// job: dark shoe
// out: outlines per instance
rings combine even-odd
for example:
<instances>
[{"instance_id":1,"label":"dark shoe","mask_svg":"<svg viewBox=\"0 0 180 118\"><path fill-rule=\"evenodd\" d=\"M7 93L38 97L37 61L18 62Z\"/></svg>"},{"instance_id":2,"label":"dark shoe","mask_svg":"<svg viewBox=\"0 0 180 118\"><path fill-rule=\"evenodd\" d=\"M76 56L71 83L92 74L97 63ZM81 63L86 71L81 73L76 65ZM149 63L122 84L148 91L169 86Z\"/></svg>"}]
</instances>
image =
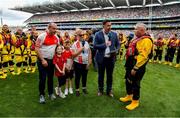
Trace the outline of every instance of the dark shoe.
<instances>
[{"instance_id":1,"label":"dark shoe","mask_svg":"<svg viewBox=\"0 0 180 118\"><path fill-rule=\"evenodd\" d=\"M104 95L102 94L104 93L99 91L97 95L100 96Z\"/></svg>"},{"instance_id":2,"label":"dark shoe","mask_svg":"<svg viewBox=\"0 0 180 118\"><path fill-rule=\"evenodd\" d=\"M85 94L89 94L88 93L86 89L83 89L83 93Z\"/></svg>"},{"instance_id":3,"label":"dark shoe","mask_svg":"<svg viewBox=\"0 0 180 118\"><path fill-rule=\"evenodd\" d=\"M80 92L78 91L76 91L76 95L77 97L80 96Z\"/></svg>"}]
</instances>

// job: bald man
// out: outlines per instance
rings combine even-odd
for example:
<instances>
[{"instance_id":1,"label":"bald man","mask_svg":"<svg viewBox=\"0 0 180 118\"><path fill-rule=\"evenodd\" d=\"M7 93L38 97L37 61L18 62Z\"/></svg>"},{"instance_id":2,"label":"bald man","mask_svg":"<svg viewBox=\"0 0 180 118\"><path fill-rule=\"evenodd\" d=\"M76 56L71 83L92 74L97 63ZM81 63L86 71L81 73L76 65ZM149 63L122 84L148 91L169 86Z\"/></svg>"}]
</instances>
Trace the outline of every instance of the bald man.
<instances>
[{"instance_id":1,"label":"bald man","mask_svg":"<svg viewBox=\"0 0 180 118\"><path fill-rule=\"evenodd\" d=\"M131 101L131 104L127 105L125 109L132 110L139 106L140 90L140 83L145 73L146 68L146 64L147 64L149 59L152 54L152 49L153 45L152 40L150 36L146 34L146 25L141 23L139 23L135 25L135 31L136 38L130 42L129 46L126 52L126 61L125 66L126 72L125 76L126 82L125 80L126 86L126 90L127 94L125 97L121 97L120 100L120 101L125 102Z\"/></svg>"},{"instance_id":2,"label":"bald man","mask_svg":"<svg viewBox=\"0 0 180 118\"><path fill-rule=\"evenodd\" d=\"M55 47L59 44L59 40L58 36L54 35L56 34L57 26L55 23L50 23L47 28L46 32L43 33L39 35L36 41L35 49L37 53L38 59L37 63L39 72L39 93L40 97L39 102L42 103L40 104L45 103L45 90L46 76L48 79L48 91L49 97L52 101L53 100L56 98L53 93L53 80L54 70L53 57L55 53Z\"/></svg>"}]
</instances>

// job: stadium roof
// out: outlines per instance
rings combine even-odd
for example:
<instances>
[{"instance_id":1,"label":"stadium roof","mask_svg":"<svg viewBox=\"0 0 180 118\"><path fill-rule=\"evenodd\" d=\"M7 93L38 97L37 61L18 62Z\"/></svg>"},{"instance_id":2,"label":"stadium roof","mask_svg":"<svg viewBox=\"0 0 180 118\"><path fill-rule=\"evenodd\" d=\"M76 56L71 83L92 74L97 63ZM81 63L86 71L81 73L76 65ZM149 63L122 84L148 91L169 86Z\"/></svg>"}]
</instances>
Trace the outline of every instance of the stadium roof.
<instances>
[{"instance_id":1,"label":"stadium roof","mask_svg":"<svg viewBox=\"0 0 180 118\"><path fill-rule=\"evenodd\" d=\"M180 3L180 0L69 0L63 1L59 0L55 0L53 1L48 1L43 3L30 6L18 7L12 8L10 9L15 10L22 11L35 14L42 13L48 13L69 12L82 11L97 10L110 9L127 8L142 7L155 6L159 6L172 4L176 4Z\"/></svg>"}]
</instances>

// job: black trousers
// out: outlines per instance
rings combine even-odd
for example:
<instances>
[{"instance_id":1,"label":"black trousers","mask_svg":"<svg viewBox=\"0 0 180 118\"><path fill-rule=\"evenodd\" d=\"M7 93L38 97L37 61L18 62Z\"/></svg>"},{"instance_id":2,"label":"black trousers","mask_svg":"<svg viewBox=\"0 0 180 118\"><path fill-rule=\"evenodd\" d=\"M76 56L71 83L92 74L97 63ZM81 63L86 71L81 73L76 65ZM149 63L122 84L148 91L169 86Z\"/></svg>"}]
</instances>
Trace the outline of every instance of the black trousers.
<instances>
[{"instance_id":1,"label":"black trousers","mask_svg":"<svg viewBox=\"0 0 180 118\"><path fill-rule=\"evenodd\" d=\"M91 50L92 56L92 61L94 69L97 70L97 63L95 59L96 51L96 50L92 48Z\"/></svg>"},{"instance_id":2,"label":"black trousers","mask_svg":"<svg viewBox=\"0 0 180 118\"><path fill-rule=\"evenodd\" d=\"M107 89L106 87L106 92L108 95L110 91L111 93L112 88L113 76L114 62L115 64L114 59L115 58L110 58L112 57L108 58L104 57L103 61L100 65L98 62L98 87L99 91L103 93L104 89L104 79L105 69L106 71L106 78L107 76L106 81Z\"/></svg>"},{"instance_id":3,"label":"black trousers","mask_svg":"<svg viewBox=\"0 0 180 118\"><path fill-rule=\"evenodd\" d=\"M135 76L132 76L131 73L131 69L126 69L125 79L127 80L125 82L126 86L126 91L128 95L133 94L133 100L139 100L140 96L140 84L143 77L145 73L145 67L146 66L142 67L136 72Z\"/></svg>"},{"instance_id":4,"label":"black trousers","mask_svg":"<svg viewBox=\"0 0 180 118\"><path fill-rule=\"evenodd\" d=\"M59 87L63 86L64 84L65 86L66 80L66 75L62 75L64 76L59 76L58 79Z\"/></svg>"},{"instance_id":5,"label":"black trousers","mask_svg":"<svg viewBox=\"0 0 180 118\"><path fill-rule=\"evenodd\" d=\"M176 59L176 63L179 64L180 60L180 48L179 46Z\"/></svg>"},{"instance_id":6,"label":"black trousers","mask_svg":"<svg viewBox=\"0 0 180 118\"><path fill-rule=\"evenodd\" d=\"M16 63L16 65L17 67L21 67L23 64L23 66L27 66L27 62L20 62Z\"/></svg>"},{"instance_id":7,"label":"black trousers","mask_svg":"<svg viewBox=\"0 0 180 118\"><path fill-rule=\"evenodd\" d=\"M0 61L1 59L0 64L0 69L2 69L2 57L0 55Z\"/></svg>"},{"instance_id":8,"label":"black trousers","mask_svg":"<svg viewBox=\"0 0 180 118\"><path fill-rule=\"evenodd\" d=\"M119 52L120 52L120 57L124 56L123 55L123 51L124 51L122 47Z\"/></svg>"},{"instance_id":9,"label":"black trousers","mask_svg":"<svg viewBox=\"0 0 180 118\"><path fill-rule=\"evenodd\" d=\"M36 66L36 63L31 63L31 66Z\"/></svg>"},{"instance_id":10,"label":"black trousers","mask_svg":"<svg viewBox=\"0 0 180 118\"><path fill-rule=\"evenodd\" d=\"M3 68L4 67L13 66L14 64L14 63L11 59L10 61L2 63Z\"/></svg>"},{"instance_id":11,"label":"black trousers","mask_svg":"<svg viewBox=\"0 0 180 118\"><path fill-rule=\"evenodd\" d=\"M82 76L82 87L85 88L86 87L87 79L88 70L86 68L87 65L86 64L82 64L75 62L74 63L75 77L75 85L76 89L79 89L80 84L80 80Z\"/></svg>"},{"instance_id":12,"label":"black trousers","mask_svg":"<svg viewBox=\"0 0 180 118\"><path fill-rule=\"evenodd\" d=\"M155 49L155 53L156 53L154 57L154 60L157 60L157 57L160 62L162 60L162 56L163 50L157 49Z\"/></svg>"},{"instance_id":13,"label":"black trousers","mask_svg":"<svg viewBox=\"0 0 180 118\"><path fill-rule=\"evenodd\" d=\"M173 60L176 49L177 48L168 48L167 51L165 58L165 61L172 62Z\"/></svg>"},{"instance_id":14,"label":"black trousers","mask_svg":"<svg viewBox=\"0 0 180 118\"><path fill-rule=\"evenodd\" d=\"M69 71L66 70L65 75L66 75L66 79L68 79L72 80L74 76L74 70L73 69Z\"/></svg>"},{"instance_id":15,"label":"black trousers","mask_svg":"<svg viewBox=\"0 0 180 118\"><path fill-rule=\"evenodd\" d=\"M45 59L48 63L48 67L44 67L39 59L37 62L39 73L39 91L40 95L45 95L45 92L43 91L45 91L46 77L48 78L48 83L47 81L48 89L48 93L49 95L53 94L53 81L54 71L54 67L53 60Z\"/></svg>"}]
</instances>

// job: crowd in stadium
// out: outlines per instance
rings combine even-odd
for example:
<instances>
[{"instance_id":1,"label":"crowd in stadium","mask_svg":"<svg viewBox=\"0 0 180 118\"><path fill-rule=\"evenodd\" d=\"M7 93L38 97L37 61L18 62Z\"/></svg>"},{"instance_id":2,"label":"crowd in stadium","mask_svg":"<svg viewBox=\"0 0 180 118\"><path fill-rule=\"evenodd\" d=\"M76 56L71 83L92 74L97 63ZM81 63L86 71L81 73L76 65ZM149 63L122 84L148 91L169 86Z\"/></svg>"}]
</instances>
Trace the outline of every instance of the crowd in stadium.
<instances>
[{"instance_id":1,"label":"crowd in stadium","mask_svg":"<svg viewBox=\"0 0 180 118\"><path fill-rule=\"evenodd\" d=\"M146 8L138 8L120 9L112 10L88 11L75 12L63 13L54 13L43 15L45 14L40 14L34 15L25 22L49 22L66 21L70 21L87 20L102 19L113 18L111 19L120 18L149 18L149 9L148 7ZM179 8L178 10L179 5L169 5L171 6L161 7L153 7L152 16L155 17L161 17L176 16L180 15L180 13Z\"/></svg>"},{"instance_id":2,"label":"crowd in stadium","mask_svg":"<svg viewBox=\"0 0 180 118\"><path fill-rule=\"evenodd\" d=\"M160 29L158 30L151 30L152 37L156 39L157 39L159 34L163 34L163 37L166 39L170 38L169 37L172 33L173 32L178 34L179 31L180 33L180 29L163 29L165 30ZM122 33L126 36L128 36L131 32L132 34L133 30L114 30L118 33L121 32ZM68 32L70 36L73 36L74 32L74 30L62 30L61 32L62 36L65 32ZM97 28L96 30L98 30Z\"/></svg>"}]
</instances>

